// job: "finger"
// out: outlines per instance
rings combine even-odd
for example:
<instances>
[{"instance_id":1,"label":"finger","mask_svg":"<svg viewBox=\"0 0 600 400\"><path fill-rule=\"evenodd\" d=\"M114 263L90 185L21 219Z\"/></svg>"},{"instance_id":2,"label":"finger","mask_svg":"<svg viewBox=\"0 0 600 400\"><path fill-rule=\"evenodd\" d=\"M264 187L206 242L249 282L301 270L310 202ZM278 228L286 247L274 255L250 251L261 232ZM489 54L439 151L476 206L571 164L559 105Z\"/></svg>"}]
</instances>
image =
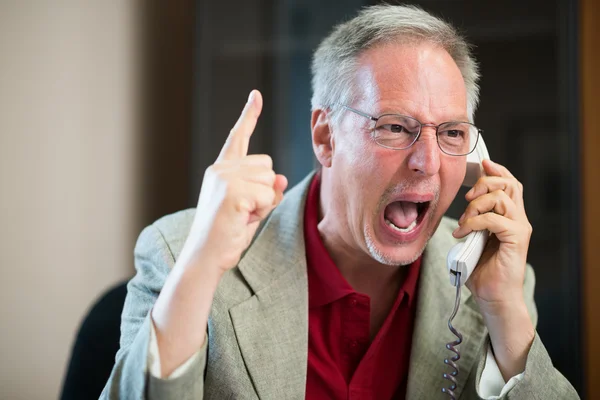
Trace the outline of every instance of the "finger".
<instances>
[{"instance_id":1,"label":"finger","mask_svg":"<svg viewBox=\"0 0 600 400\"><path fill-rule=\"evenodd\" d=\"M281 203L284 197L284 193L279 191L276 191L276 195L273 206L276 207Z\"/></svg>"},{"instance_id":2,"label":"finger","mask_svg":"<svg viewBox=\"0 0 600 400\"><path fill-rule=\"evenodd\" d=\"M522 206L523 204L523 196L520 183L516 179L497 176L482 176L477 182L465 195L465 199L468 201L472 201L480 196L497 190L501 190L507 193L507 194L517 205Z\"/></svg>"},{"instance_id":3,"label":"finger","mask_svg":"<svg viewBox=\"0 0 600 400\"><path fill-rule=\"evenodd\" d=\"M487 230L495 234L499 241L507 243L517 244L523 240L521 239L524 228L519 222L515 221L498 214L492 213L486 213L466 219L453 233L454 238L461 238L474 231Z\"/></svg>"},{"instance_id":4,"label":"finger","mask_svg":"<svg viewBox=\"0 0 600 400\"><path fill-rule=\"evenodd\" d=\"M506 192L499 190L481 196L471 201L467 208L459 220L459 224L462 224L464 220L484 213L493 212L511 219L516 219L518 215L518 209L516 205Z\"/></svg>"},{"instance_id":5,"label":"finger","mask_svg":"<svg viewBox=\"0 0 600 400\"><path fill-rule=\"evenodd\" d=\"M237 187L237 194L232 198L235 198L235 202L234 207L241 212L247 213L249 217L254 216L262 219L267 216L274 207L274 204L276 196L275 190L271 187L253 182L241 182Z\"/></svg>"},{"instance_id":6,"label":"finger","mask_svg":"<svg viewBox=\"0 0 600 400\"><path fill-rule=\"evenodd\" d=\"M276 181L276 173L270 168L260 164L246 164L240 161L222 161L210 167L213 173L217 174L220 180L230 182L238 180L257 183L273 187Z\"/></svg>"},{"instance_id":7,"label":"finger","mask_svg":"<svg viewBox=\"0 0 600 400\"><path fill-rule=\"evenodd\" d=\"M275 182L273 187L276 193L276 197L275 199L274 206L278 206L281 202L283 200L284 194L285 189L287 188L288 182L287 178L283 175L277 173Z\"/></svg>"},{"instance_id":8,"label":"finger","mask_svg":"<svg viewBox=\"0 0 600 400\"><path fill-rule=\"evenodd\" d=\"M243 158L241 162L245 165L261 165L269 169L273 169L273 160L271 156L264 154L251 154Z\"/></svg>"},{"instance_id":9,"label":"finger","mask_svg":"<svg viewBox=\"0 0 600 400\"><path fill-rule=\"evenodd\" d=\"M249 98L238 120L229 135L218 157L217 161L224 160L238 159L247 155L250 138L255 128L259 116L262 109L262 96L258 90L253 90L250 94Z\"/></svg>"},{"instance_id":10,"label":"finger","mask_svg":"<svg viewBox=\"0 0 600 400\"><path fill-rule=\"evenodd\" d=\"M247 166L242 169L238 170L239 177L245 181L265 185L272 189L276 181L276 175L274 171L261 165L250 165L252 166Z\"/></svg>"},{"instance_id":11,"label":"finger","mask_svg":"<svg viewBox=\"0 0 600 400\"><path fill-rule=\"evenodd\" d=\"M267 217L275 207L274 205L270 205L263 208L256 209L254 212L249 215L249 222L260 221L261 221Z\"/></svg>"},{"instance_id":12,"label":"finger","mask_svg":"<svg viewBox=\"0 0 600 400\"><path fill-rule=\"evenodd\" d=\"M287 178L283 175L277 173L276 178L274 185L274 189L279 192L283 193L287 187L288 186L288 182Z\"/></svg>"},{"instance_id":13,"label":"finger","mask_svg":"<svg viewBox=\"0 0 600 400\"><path fill-rule=\"evenodd\" d=\"M486 175L493 176L499 176L515 178L512 174L507 168L500 164L494 162L488 159L482 161L482 164Z\"/></svg>"}]
</instances>

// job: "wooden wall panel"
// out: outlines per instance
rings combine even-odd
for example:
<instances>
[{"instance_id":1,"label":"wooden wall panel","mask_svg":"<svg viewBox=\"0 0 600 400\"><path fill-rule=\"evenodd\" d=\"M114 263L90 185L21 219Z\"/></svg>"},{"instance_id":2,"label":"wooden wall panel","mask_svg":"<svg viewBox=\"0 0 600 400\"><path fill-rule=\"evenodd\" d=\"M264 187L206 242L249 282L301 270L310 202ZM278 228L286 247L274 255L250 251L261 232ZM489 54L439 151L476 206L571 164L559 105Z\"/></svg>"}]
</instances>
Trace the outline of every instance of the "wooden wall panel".
<instances>
[{"instance_id":1,"label":"wooden wall panel","mask_svg":"<svg viewBox=\"0 0 600 400\"><path fill-rule=\"evenodd\" d=\"M195 20L195 0L188 0L168 2L157 0L143 1L141 8L143 50L142 97L142 144L140 165L142 180L140 184L142 201L140 205L143 225L147 225L162 216L195 205L195 201L189 202L190 176L193 172L191 164L192 107L194 70Z\"/></svg>"},{"instance_id":2,"label":"wooden wall panel","mask_svg":"<svg viewBox=\"0 0 600 400\"><path fill-rule=\"evenodd\" d=\"M600 18L600 3L596 0L580 0L580 14L581 76L580 85L581 93L581 112L582 188L582 215L584 311L585 321L584 355L586 359L586 386L588 399L600 398L597 387L600 377L600 233L600 208L597 204L600 199L600 31L598 22Z\"/></svg>"}]
</instances>

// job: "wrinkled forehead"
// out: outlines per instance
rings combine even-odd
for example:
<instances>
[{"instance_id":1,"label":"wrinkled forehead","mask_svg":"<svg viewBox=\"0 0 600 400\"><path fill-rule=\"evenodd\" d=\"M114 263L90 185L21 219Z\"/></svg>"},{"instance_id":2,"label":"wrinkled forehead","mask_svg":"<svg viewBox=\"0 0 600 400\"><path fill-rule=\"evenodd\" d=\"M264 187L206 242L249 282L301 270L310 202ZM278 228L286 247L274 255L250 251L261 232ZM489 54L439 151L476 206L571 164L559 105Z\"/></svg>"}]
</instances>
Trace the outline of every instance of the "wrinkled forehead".
<instances>
[{"instance_id":1,"label":"wrinkled forehead","mask_svg":"<svg viewBox=\"0 0 600 400\"><path fill-rule=\"evenodd\" d=\"M451 114L455 117L467 115L467 99L465 83L459 68L447 51L434 44L413 42L404 44L394 43L380 44L363 52L359 57L355 79L355 99L362 104L369 105L377 109L370 110L380 112L397 111L430 119L443 118L445 114Z\"/></svg>"}]
</instances>

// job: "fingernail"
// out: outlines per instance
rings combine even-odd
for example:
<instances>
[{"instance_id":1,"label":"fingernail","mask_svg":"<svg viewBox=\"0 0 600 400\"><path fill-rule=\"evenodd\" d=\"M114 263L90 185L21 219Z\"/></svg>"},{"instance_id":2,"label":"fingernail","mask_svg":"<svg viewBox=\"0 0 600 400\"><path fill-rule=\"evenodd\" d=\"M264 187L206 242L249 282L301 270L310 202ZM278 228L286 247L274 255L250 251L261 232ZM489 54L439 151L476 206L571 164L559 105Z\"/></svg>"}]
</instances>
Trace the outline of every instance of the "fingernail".
<instances>
[{"instance_id":1,"label":"fingernail","mask_svg":"<svg viewBox=\"0 0 600 400\"><path fill-rule=\"evenodd\" d=\"M463 221L465 217L465 216L466 215L462 214L458 221L458 222L460 225Z\"/></svg>"},{"instance_id":2,"label":"fingernail","mask_svg":"<svg viewBox=\"0 0 600 400\"><path fill-rule=\"evenodd\" d=\"M460 227L457 227L452 233L453 236L457 235L456 234L460 229Z\"/></svg>"},{"instance_id":3,"label":"fingernail","mask_svg":"<svg viewBox=\"0 0 600 400\"><path fill-rule=\"evenodd\" d=\"M252 90L249 95L248 99L248 103L251 103L252 102L254 98L255 92L256 91Z\"/></svg>"}]
</instances>

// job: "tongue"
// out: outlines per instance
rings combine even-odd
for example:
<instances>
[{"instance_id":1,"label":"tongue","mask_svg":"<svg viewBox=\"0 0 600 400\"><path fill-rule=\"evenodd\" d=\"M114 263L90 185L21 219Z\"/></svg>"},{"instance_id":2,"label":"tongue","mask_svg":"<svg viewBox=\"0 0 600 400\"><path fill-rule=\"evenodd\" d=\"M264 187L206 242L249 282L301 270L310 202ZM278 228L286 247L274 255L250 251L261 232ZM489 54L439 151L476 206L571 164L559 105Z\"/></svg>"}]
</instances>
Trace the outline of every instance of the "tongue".
<instances>
[{"instance_id":1,"label":"tongue","mask_svg":"<svg viewBox=\"0 0 600 400\"><path fill-rule=\"evenodd\" d=\"M400 228L406 228L414 221L415 221L418 215L416 203L410 202L401 201L397 201L388 205L385 211L385 217L397 227Z\"/></svg>"}]
</instances>

